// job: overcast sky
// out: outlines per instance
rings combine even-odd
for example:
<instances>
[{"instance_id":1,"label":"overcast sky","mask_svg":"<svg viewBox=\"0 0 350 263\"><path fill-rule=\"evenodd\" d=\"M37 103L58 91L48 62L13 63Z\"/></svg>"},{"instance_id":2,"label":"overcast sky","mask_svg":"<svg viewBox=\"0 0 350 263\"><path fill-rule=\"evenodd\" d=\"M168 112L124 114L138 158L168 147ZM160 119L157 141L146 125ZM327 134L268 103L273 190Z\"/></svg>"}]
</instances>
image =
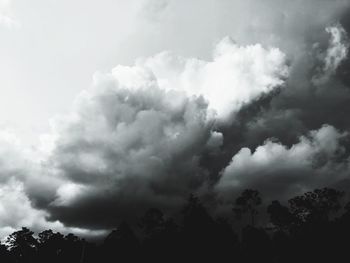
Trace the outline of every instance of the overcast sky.
<instances>
[{"instance_id":1,"label":"overcast sky","mask_svg":"<svg viewBox=\"0 0 350 263\"><path fill-rule=\"evenodd\" d=\"M315 187L349 185L349 133L350 87L348 50L350 23L348 18L350 5L349 0L217 0L83 0L0 0L0 235L4 236L22 225L38 230L49 227L62 231L99 235L102 231L112 228L117 220L135 217L147 207L156 206L170 213L180 207L189 193L216 196L223 205L213 208L217 213L224 212L230 201L242 188L257 187L270 198L285 198Z\"/></svg>"}]
</instances>

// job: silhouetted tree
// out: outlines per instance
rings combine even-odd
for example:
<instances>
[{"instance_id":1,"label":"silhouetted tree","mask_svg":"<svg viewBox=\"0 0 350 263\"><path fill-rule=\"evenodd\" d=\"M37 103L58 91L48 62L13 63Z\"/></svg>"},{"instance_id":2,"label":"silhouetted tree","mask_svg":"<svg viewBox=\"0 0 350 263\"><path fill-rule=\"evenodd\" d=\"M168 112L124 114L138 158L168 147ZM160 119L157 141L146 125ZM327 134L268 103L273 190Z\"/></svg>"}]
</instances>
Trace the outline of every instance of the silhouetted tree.
<instances>
[{"instance_id":1,"label":"silhouetted tree","mask_svg":"<svg viewBox=\"0 0 350 263\"><path fill-rule=\"evenodd\" d=\"M261 205L262 201L259 193L257 190L247 189L242 192L240 196L236 199L233 209L232 209L235 214L237 218L241 218L243 214L248 214L250 217L251 225L255 227L255 218L258 213L257 207Z\"/></svg>"},{"instance_id":2,"label":"silhouetted tree","mask_svg":"<svg viewBox=\"0 0 350 263\"><path fill-rule=\"evenodd\" d=\"M190 195L190 196L187 203L183 209L182 211L184 220L183 222L184 224L184 228L186 228L189 230L193 230L197 231L197 228L201 230L208 227L213 225L214 221L207 211L206 209L200 201L199 198L193 195Z\"/></svg>"},{"instance_id":3,"label":"silhouetted tree","mask_svg":"<svg viewBox=\"0 0 350 263\"><path fill-rule=\"evenodd\" d=\"M306 192L304 195L295 197L289 200L290 208L291 213L298 219L298 226L294 230L292 234L293 241L296 253L301 258L300 262L333 262L333 261L339 253L337 244L339 235L333 235L338 231L334 226L334 222L331 217L339 211L341 207L341 199L345 193L334 189L324 188L322 189L315 189L314 191Z\"/></svg>"},{"instance_id":4,"label":"silhouetted tree","mask_svg":"<svg viewBox=\"0 0 350 263\"><path fill-rule=\"evenodd\" d=\"M331 243L332 241L333 248L332 253L333 251L334 257L333 262L341 262L349 257L348 249L348 245L350 242L350 202L343 207L345 211L342 216L336 219L333 225L332 232ZM336 257L340 258L337 261ZM336 248L336 252L335 249L333 249Z\"/></svg>"},{"instance_id":5,"label":"silhouetted tree","mask_svg":"<svg viewBox=\"0 0 350 263\"><path fill-rule=\"evenodd\" d=\"M255 226L256 217L258 209L262 202L258 191L249 189L244 191L237 199L233 210L237 216L247 215L251 223L242 228L241 240L236 234L227 218L219 218L214 220L197 196L191 195L182 209L177 222L163 214L159 209L151 208L140 219L137 225L130 225L125 222L120 223L116 229L109 234L101 245L95 245L84 240L73 234L64 236L49 229L41 232L35 239L34 233L26 227L9 235L4 244L0 244L0 263L29 263L33 262L44 263L85 263L144 262L199 262L203 261L248 263L265 262L277 263L312 262L349 262L348 246L350 239L350 203L345 206L345 213L341 216L335 216L340 209L343 192L324 187L290 199L288 208L275 199L267 208L274 231L268 231L272 228ZM136 235L132 229L137 229Z\"/></svg>"},{"instance_id":6,"label":"silhouetted tree","mask_svg":"<svg viewBox=\"0 0 350 263\"><path fill-rule=\"evenodd\" d=\"M147 210L145 214L141 219L139 224L142 229L146 235L146 236L151 237L152 235L156 235L162 232L164 225L165 222L163 212L158 209L154 208L150 208L152 209Z\"/></svg>"},{"instance_id":7,"label":"silhouetted tree","mask_svg":"<svg viewBox=\"0 0 350 263\"><path fill-rule=\"evenodd\" d=\"M344 194L343 192L334 189L328 188L321 189L315 189L314 191L305 193L304 195L295 197L289 200L290 209L292 214L302 222L307 222L328 221L331 214L337 212L341 207L340 201Z\"/></svg>"},{"instance_id":8,"label":"silhouetted tree","mask_svg":"<svg viewBox=\"0 0 350 263\"><path fill-rule=\"evenodd\" d=\"M244 227L242 231L242 247L244 255L245 262L253 263L258 262L272 262L272 244L270 239L267 233L263 229L254 227L249 225Z\"/></svg>"},{"instance_id":9,"label":"silhouetted tree","mask_svg":"<svg viewBox=\"0 0 350 263\"><path fill-rule=\"evenodd\" d=\"M8 263L13 262L11 259L9 252L7 249L6 245L0 243L0 262Z\"/></svg>"},{"instance_id":10,"label":"silhouetted tree","mask_svg":"<svg viewBox=\"0 0 350 263\"><path fill-rule=\"evenodd\" d=\"M139 226L140 226L144 235L143 246L143 253L147 260L154 262L162 262L167 261L176 262L175 259L178 255L179 236L178 227L172 219L165 219L163 212L156 208L152 208L148 210L140 220ZM170 259L169 260L169 255L172 255Z\"/></svg>"},{"instance_id":11,"label":"silhouetted tree","mask_svg":"<svg viewBox=\"0 0 350 263\"><path fill-rule=\"evenodd\" d=\"M216 219L215 241L215 245L213 248L217 257L217 262L231 262L233 261L238 262L242 259L241 256L242 256L239 250L239 240L237 235L233 230L231 225L226 218L220 218Z\"/></svg>"},{"instance_id":12,"label":"silhouetted tree","mask_svg":"<svg viewBox=\"0 0 350 263\"><path fill-rule=\"evenodd\" d=\"M55 262L59 262L60 260L61 254L64 247L64 239L63 235L59 233L55 233L50 229L39 233L38 237L38 241L39 245L38 246L39 250L38 253L38 257L40 262L49 262L47 261Z\"/></svg>"},{"instance_id":13,"label":"silhouetted tree","mask_svg":"<svg viewBox=\"0 0 350 263\"><path fill-rule=\"evenodd\" d=\"M129 261L127 262L132 262L136 261L136 260L139 255L139 242L136 236L131 228L127 222L121 222L117 228L117 229L112 231L106 238L103 245L104 249L105 256L104 258L105 262L114 262L116 258L117 258L124 262Z\"/></svg>"},{"instance_id":14,"label":"silhouetted tree","mask_svg":"<svg viewBox=\"0 0 350 263\"><path fill-rule=\"evenodd\" d=\"M272 246L273 252L274 262L278 262L289 263L300 262L300 259L298 259L295 247L295 245L289 234L290 233L285 232L285 231L278 230L273 233L272 238Z\"/></svg>"},{"instance_id":15,"label":"silhouetted tree","mask_svg":"<svg viewBox=\"0 0 350 263\"><path fill-rule=\"evenodd\" d=\"M182 211L183 215L183 230L182 228L184 250L186 254L190 256L189 260L206 260L210 259L214 260L214 252L213 247L215 247L215 222L206 209L200 201L199 198L191 194L187 203Z\"/></svg>"},{"instance_id":16,"label":"silhouetted tree","mask_svg":"<svg viewBox=\"0 0 350 263\"><path fill-rule=\"evenodd\" d=\"M275 200L267 207L267 211L270 217L270 221L274 226L278 228L278 230L283 230L285 231L289 229L292 224L296 222L296 219L292 213L290 212L288 207L281 205L279 201Z\"/></svg>"},{"instance_id":17,"label":"silhouetted tree","mask_svg":"<svg viewBox=\"0 0 350 263\"><path fill-rule=\"evenodd\" d=\"M33 237L34 232L30 231L28 228L24 227L20 230L15 232L8 236L6 240L6 244L8 247L10 252L14 257L16 262L34 262L35 260L36 252L38 244L37 240Z\"/></svg>"},{"instance_id":18,"label":"silhouetted tree","mask_svg":"<svg viewBox=\"0 0 350 263\"><path fill-rule=\"evenodd\" d=\"M83 257L84 260L84 256L85 250L84 252L85 241L81 239L75 235L71 233L70 233L64 237L63 247L61 255L62 261L67 262L81 262Z\"/></svg>"}]
</instances>

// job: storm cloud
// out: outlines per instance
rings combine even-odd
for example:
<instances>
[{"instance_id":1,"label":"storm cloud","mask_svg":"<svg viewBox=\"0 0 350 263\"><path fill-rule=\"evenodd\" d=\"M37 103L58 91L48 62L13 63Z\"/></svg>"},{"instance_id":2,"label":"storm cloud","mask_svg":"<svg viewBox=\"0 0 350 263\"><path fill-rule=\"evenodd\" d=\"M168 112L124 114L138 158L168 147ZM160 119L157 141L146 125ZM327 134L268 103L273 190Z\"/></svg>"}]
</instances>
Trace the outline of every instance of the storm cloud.
<instances>
[{"instance_id":1,"label":"storm cloud","mask_svg":"<svg viewBox=\"0 0 350 263\"><path fill-rule=\"evenodd\" d=\"M41 144L31 148L24 147L13 133L4 128L0 135L0 235L24 225L35 229L48 228L85 234L94 230L93 234L112 228L123 219L134 220L150 207L157 207L170 214L181 208L189 194L194 193L201 197L211 195L217 198L217 206L231 202L236 195L245 188L257 188L269 199L278 198L282 200L318 187L343 187L349 184L349 169L350 93L348 73L350 64L348 54L350 25L346 19L350 6L347 1L295 1L285 3L270 1L233 1L240 12L234 11L231 2L223 1L213 6L222 13L222 19L209 24L208 32L200 31L197 38L223 29L228 36L217 40L210 58L189 56L172 51L163 51L150 56L138 57L131 66L118 65L108 72L101 71L94 74L92 86L78 94L70 111L50 120L51 131L41 136ZM153 25L166 35L174 31L175 26L170 12L183 10L183 4L173 1L151 1L147 8L143 8L140 16L148 21L146 32ZM263 11L251 23L242 18L250 13L247 6L254 6ZM188 37L189 52L192 50L192 37ZM193 10L196 1L190 1L188 9ZM209 8L208 1L203 1L203 8ZM182 35L189 34L190 29L186 28ZM2 213L10 208L13 214ZM195 12L193 20L201 15ZM227 29L230 21L233 29ZM233 10L229 15L225 10Z\"/></svg>"},{"instance_id":2,"label":"storm cloud","mask_svg":"<svg viewBox=\"0 0 350 263\"><path fill-rule=\"evenodd\" d=\"M133 67L117 66L108 74L96 74L94 87L81 93L75 103L75 110L68 116L64 116L53 122L54 133L46 137L46 145L52 144L47 163L65 182L58 188L56 198L49 206L52 217L74 225L80 223L81 215L86 219L87 227L113 226L117 217L130 219L152 205L167 210L177 208L183 204L184 198L193 192L208 191L208 170L200 165L200 159L204 152L218 152L223 142L222 134L215 130L216 122L225 122L238 111L241 106L283 84L288 71L284 54L277 49L265 49L259 45L243 47L226 38L217 45L212 62L173 56L168 53L162 53L153 57L138 60ZM215 83L215 90L210 89ZM226 91L230 92L231 96L227 96Z\"/></svg>"}]
</instances>

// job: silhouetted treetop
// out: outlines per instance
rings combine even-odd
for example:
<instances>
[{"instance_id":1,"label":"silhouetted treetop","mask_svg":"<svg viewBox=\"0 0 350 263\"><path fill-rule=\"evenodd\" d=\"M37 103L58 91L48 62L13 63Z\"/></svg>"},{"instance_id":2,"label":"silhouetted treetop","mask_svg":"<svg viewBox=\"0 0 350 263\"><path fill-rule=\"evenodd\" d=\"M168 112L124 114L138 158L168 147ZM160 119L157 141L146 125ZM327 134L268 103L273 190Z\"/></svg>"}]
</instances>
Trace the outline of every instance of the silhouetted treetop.
<instances>
[{"instance_id":1,"label":"silhouetted treetop","mask_svg":"<svg viewBox=\"0 0 350 263\"><path fill-rule=\"evenodd\" d=\"M338 211L341 207L340 199L344 196L344 192L329 188L325 188L321 189L315 189L314 191L306 192L304 195L295 197L289 200L290 209L292 214L302 222L306 222L325 221L329 220L330 215Z\"/></svg>"},{"instance_id":2,"label":"silhouetted treetop","mask_svg":"<svg viewBox=\"0 0 350 263\"><path fill-rule=\"evenodd\" d=\"M140 222L140 226L143 230L146 235L151 235L151 234L156 232L160 232L164 226L165 221L163 213L158 209L154 208L150 208L152 209L147 210L143 217L141 218Z\"/></svg>"},{"instance_id":3,"label":"silhouetted treetop","mask_svg":"<svg viewBox=\"0 0 350 263\"><path fill-rule=\"evenodd\" d=\"M261 205L262 204L262 200L260 196L260 194L257 190L247 189L246 188L236 200L233 209L232 209L238 219L241 219L243 214L248 214L250 217L251 225L254 226L255 224L255 218L258 213L257 207Z\"/></svg>"},{"instance_id":4,"label":"silhouetted treetop","mask_svg":"<svg viewBox=\"0 0 350 263\"><path fill-rule=\"evenodd\" d=\"M272 201L267 207L266 211L269 216L269 223L263 220L257 222L258 209L262 202L259 191L250 189L244 190L235 201L233 209L236 215L249 221L245 226L234 228L230 222L232 218L220 217L214 220L215 213L210 214L198 197L191 194L178 217L173 219L165 216L161 210L154 208L149 208L137 223L131 224L123 221L108 235L101 244L90 243L71 233L64 236L50 229L43 231L36 236L31 230L25 227L9 235L4 244L0 244L0 263L83 263L148 262L161 263L165 262L176 263L185 261L194 262L227 262L248 263L265 262L278 263L349 262L348 245L350 241L350 204L345 205L345 213L335 217L340 210L344 192L329 188L323 188L308 192L290 199L287 206L276 200ZM263 209L258 210L263 213Z\"/></svg>"},{"instance_id":5,"label":"silhouetted treetop","mask_svg":"<svg viewBox=\"0 0 350 263\"><path fill-rule=\"evenodd\" d=\"M197 229L201 228L208 227L213 224L213 220L206 209L202 203L201 203L199 198L193 195L190 195L190 196L187 203L182 210L184 222L184 227L186 228Z\"/></svg>"},{"instance_id":6,"label":"silhouetted treetop","mask_svg":"<svg viewBox=\"0 0 350 263\"><path fill-rule=\"evenodd\" d=\"M288 207L282 205L279 201L275 200L267 207L267 211L270 217L270 222L280 230L287 230L292 224L296 222L296 218L295 217L290 211Z\"/></svg>"}]
</instances>

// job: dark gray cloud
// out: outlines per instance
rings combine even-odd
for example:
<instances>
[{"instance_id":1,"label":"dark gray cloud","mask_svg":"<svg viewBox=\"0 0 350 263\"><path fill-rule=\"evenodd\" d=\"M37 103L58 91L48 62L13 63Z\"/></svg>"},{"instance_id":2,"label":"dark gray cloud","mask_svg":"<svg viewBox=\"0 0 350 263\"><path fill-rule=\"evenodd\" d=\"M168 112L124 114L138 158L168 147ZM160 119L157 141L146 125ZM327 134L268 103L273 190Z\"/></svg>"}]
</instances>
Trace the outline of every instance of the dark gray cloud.
<instances>
[{"instance_id":1,"label":"dark gray cloud","mask_svg":"<svg viewBox=\"0 0 350 263\"><path fill-rule=\"evenodd\" d=\"M216 165L213 171L215 175L219 174L215 187L219 197L230 203L243 188L257 188L270 200L274 198L285 199L317 187L337 187L345 190L349 184L349 141L348 132L350 128L348 118L350 93L348 80L346 74L349 61L348 54L349 42L345 28L340 23L334 23L326 27L325 34L329 35L326 42L321 34L319 42L307 43L310 49L291 64L289 77L286 83L286 87L262 97L243 108L239 113L231 126L219 128L225 138L222 155L215 158L209 163ZM324 148L321 144L328 144Z\"/></svg>"},{"instance_id":2,"label":"dark gray cloud","mask_svg":"<svg viewBox=\"0 0 350 263\"><path fill-rule=\"evenodd\" d=\"M117 66L110 74L96 74L94 87L81 93L76 101L74 111L68 116L64 116L54 122L54 132L46 138L48 157L46 164L63 182L57 189L55 198L45 206L50 212L51 220L61 220L68 225L95 228L112 227L117 220L134 218L141 215L146 208L155 206L167 211L179 209L188 195L194 192L207 193L210 187L209 170L200 163L204 153L219 154L223 141L223 135L215 129L216 122L231 122L230 116L238 111L242 105L282 84L288 72L283 53L277 49L266 49L259 45L247 46L239 46L229 39L225 39L217 45L213 61L205 61L197 59L187 59L167 53L163 53L151 58L138 60L133 67ZM229 92L231 97L224 93L228 88L235 86L238 81L241 85ZM216 84L216 93L209 88ZM219 78L221 83L214 83Z\"/></svg>"},{"instance_id":3,"label":"dark gray cloud","mask_svg":"<svg viewBox=\"0 0 350 263\"><path fill-rule=\"evenodd\" d=\"M276 138L284 144L290 146L298 141L299 136L305 134L314 129L318 129L324 124L329 124L345 131L350 127L346 115L349 110L349 89L346 83L339 76L338 70L344 71L343 66L348 60L346 51L348 45L347 34L338 23L328 28L328 39L325 45L317 42L309 43L310 50L298 59L291 62L290 75L286 82L286 86L258 99L245 107L239 112L231 126L223 126L218 129L224 133L224 147L225 155L223 159L227 160L243 147L255 148L268 138ZM332 35L330 32L332 27L336 31ZM327 30L323 33L327 35Z\"/></svg>"},{"instance_id":4,"label":"dark gray cloud","mask_svg":"<svg viewBox=\"0 0 350 263\"><path fill-rule=\"evenodd\" d=\"M346 179L348 170L347 139L348 122L344 115L348 110L349 90L346 85L337 75L337 70L347 58L348 42L346 30L338 23L326 25L317 42L307 44L303 56L289 62L289 68L279 50L265 49L259 46L239 47L231 41L218 45L224 57L214 58L214 62L189 60L166 53L151 58L138 61L135 67L117 67L108 75L98 75L95 89L81 94L76 103L76 109L72 115L58 122L54 146L49 162L66 181L58 189L55 200L50 203L49 210L52 219L59 219L69 225L78 225L90 228L112 227L116 220L124 218L130 219L139 216L147 207L155 206L167 211L179 209L188 193L194 192L200 195L217 194L218 198L230 202L235 195L244 188L258 188L270 198L284 198L317 187L334 185ZM254 64L241 64L241 61L250 61L246 52L252 52L252 57L261 61ZM243 85L231 94L234 98L227 97L226 90L239 84ZM216 85L216 93L212 93L211 87ZM197 92L205 97L196 97ZM259 67L269 67L265 71ZM265 87L271 87L266 93ZM212 114L217 109L218 115Z\"/></svg>"},{"instance_id":5,"label":"dark gray cloud","mask_svg":"<svg viewBox=\"0 0 350 263\"><path fill-rule=\"evenodd\" d=\"M0 134L1 154L9 158L0 158L1 176L0 201L21 200L22 207L13 206L13 211L24 210L23 216L11 215L14 219L11 230L21 225L62 229L68 227L77 233L85 233L90 229L109 229L122 219L134 220L150 207L159 207L169 214L180 208L190 193L195 193L204 198L215 196L222 203L229 203L243 188L258 188L268 199L288 197L316 187L346 185L349 180L349 142L350 122L346 114L350 111L350 81L348 76L350 61L348 57L350 23L345 14L349 12L347 1L337 1L337 6L331 5L330 1L288 2L286 7L272 0L267 2L247 1L267 11L268 20L259 14L253 22L241 27L248 30L237 32L237 43L230 38L225 38L216 45L212 60L182 57L169 52L163 52L152 57L138 59L133 66L117 66L109 73L95 73L93 87L80 93L70 113L52 120L52 132L42 137L42 145L36 149L24 150L10 133ZM147 13L159 13L156 20L162 22L168 11L182 9L172 1L154 1ZM0 225L8 226L8 217L0 212ZM239 6L249 14L244 3L234 2ZM270 9L275 3L277 8L273 13Z\"/></svg>"},{"instance_id":6,"label":"dark gray cloud","mask_svg":"<svg viewBox=\"0 0 350 263\"><path fill-rule=\"evenodd\" d=\"M148 206L158 206L162 207L178 205L182 202L181 197L186 196L200 187L205 183L206 170L199 166L199 156L206 147L214 148L220 145L206 143L215 140L211 131L213 121L207 120L207 103L201 98L195 98L191 99L178 92L166 92L153 86L142 90L133 91L129 89L117 88L93 97L90 105L83 109L77 119L68 121L67 125L60 133L50 160L52 166L69 182L67 187L65 183L59 187L57 199L51 203L50 209L53 218L63 220L67 223L75 225L81 223L81 217L87 218L83 223L92 226L113 226L117 217L129 217L138 213ZM85 115L88 110L90 114Z\"/></svg>"},{"instance_id":7,"label":"dark gray cloud","mask_svg":"<svg viewBox=\"0 0 350 263\"><path fill-rule=\"evenodd\" d=\"M349 167L349 159L344 157L345 150L342 144L349 139L347 133L341 133L332 126L325 125L318 130L311 131L305 136L301 136L296 144L288 147L273 139L267 140L253 152L248 148L242 148L232 159L231 163L222 171L222 175L216 186L218 193L225 199L231 195L246 188L252 188L259 189L270 198L283 198L292 196L294 194L300 194L307 190L320 187L331 186L340 181L348 177Z\"/></svg>"}]
</instances>

